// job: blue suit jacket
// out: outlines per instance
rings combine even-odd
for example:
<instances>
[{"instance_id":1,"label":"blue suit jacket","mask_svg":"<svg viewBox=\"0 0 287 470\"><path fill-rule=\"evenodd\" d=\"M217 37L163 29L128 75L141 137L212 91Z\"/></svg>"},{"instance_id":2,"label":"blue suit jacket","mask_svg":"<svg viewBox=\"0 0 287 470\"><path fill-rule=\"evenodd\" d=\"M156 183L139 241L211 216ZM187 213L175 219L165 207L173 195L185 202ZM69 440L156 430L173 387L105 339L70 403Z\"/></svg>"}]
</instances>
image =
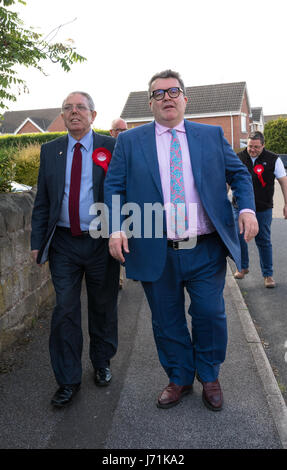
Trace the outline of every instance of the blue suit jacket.
<instances>
[{"instance_id":1,"label":"blue suit jacket","mask_svg":"<svg viewBox=\"0 0 287 470\"><path fill-rule=\"evenodd\" d=\"M42 145L41 150L37 192L34 205L32 217L31 250L35 249L40 250L37 261L40 264L45 262L48 258L48 253L49 247L60 213L64 192L68 140L68 136L64 136ZM93 164L93 182L94 202L103 201L103 184L105 176L104 171L100 166ZM98 134L93 131L93 149L100 147L104 147L112 152L115 144L115 139L111 137Z\"/></svg>"},{"instance_id":2,"label":"blue suit jacket","mask_svg":"<svg viewBox=\"0 0 287 470\"><path fill-rule=\"evenodd\" d=\"M121 229L122 223L126 216L122 214L120 221L116 222L116 217L112 218L112 195L118 195L121 199L121 207L125 202L135 203L140 207L141 233L139 237L133 237L129 239L130 254L124 255L126 259L126 272L128 277L145 281L155 281L160 277L165 265L167 249L165 218L163 216L163 238L156 238L153 234L151 238L144 237L144 203L158 203L164 204L157 155L155 135L155 122L137 127L119 135L104 185L105 201L109 208L110 220L110 233ZM220 127L195 123L185 120L185 127L189 147L192 169L196 186L202 203L205 210L239 269L241 264L240 248L230 201L227 196L226 182L230 185L238 202L239 209L249 208L255 210L253 187L249 173L226 140Z\"/></svg>"}]
</instances>

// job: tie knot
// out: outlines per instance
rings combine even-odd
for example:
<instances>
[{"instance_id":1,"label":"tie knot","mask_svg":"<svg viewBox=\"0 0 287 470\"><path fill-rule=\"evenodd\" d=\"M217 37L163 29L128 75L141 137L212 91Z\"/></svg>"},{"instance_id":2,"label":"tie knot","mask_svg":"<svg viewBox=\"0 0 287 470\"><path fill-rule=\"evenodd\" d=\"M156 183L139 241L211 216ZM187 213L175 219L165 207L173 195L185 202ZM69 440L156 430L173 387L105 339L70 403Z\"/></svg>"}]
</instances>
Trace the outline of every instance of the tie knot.
<instances>
[{"instance_id":1,"label":"tie knot","mask_svg":"<svg viewBox=\"0 0 287 470\"><path fill-rule=\"evenodd\" d=\"M173 138L176 138L177 137L177 133L175 129L170 129L170 132Z\"/></svg>"},{"instance_id":2,"label":"tie knot","mask_svg":"<svg viewBox=\"0 0 287 470\"><path fill-rule=\"evenodd\" d=\"M82 146L82 144L78 142L74 145L74 150L80 150Z\"/></svg>"}]
</instances>

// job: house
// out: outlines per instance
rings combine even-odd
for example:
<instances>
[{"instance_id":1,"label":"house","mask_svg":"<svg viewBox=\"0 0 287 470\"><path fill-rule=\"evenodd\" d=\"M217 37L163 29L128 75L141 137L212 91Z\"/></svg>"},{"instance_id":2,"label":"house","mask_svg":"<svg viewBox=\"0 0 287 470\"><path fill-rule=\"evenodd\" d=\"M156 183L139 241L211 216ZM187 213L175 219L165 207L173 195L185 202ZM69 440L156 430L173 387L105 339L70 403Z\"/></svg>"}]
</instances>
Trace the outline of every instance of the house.
<instances>
[{"instance_id":1,"label":"house","mask_svg":"<svg viewBox=\"0 0 287 470\"><path fill-rule=\"evenodd\" d=\"M251 118L250 131L253 132L258 131L263 132L264 130L264 123L263 108L261 107L254 107L256 108L251 108Z\"/></svg>"},{"instance_id":2,"label":"house","mask_svg":"<svg viewBox=\"0 0 287 470\"><path fill-rule=\"evenodd\" d=\"M245 146L247 142L247 138L250 131L252 114L247 89L246 82L237 82L233 83L186 87L186 91L188 102L186 107L185 118L188 120L205 124L218 125L222 127L226 138L234 149L238 149ZM120 116L127 121L128 128L134 127L152 121L153 117L149 105L148 95L147 91L130 92L123 110Z\"/></svg>"},{"instance_id":3,"label":"house","mask_svg":"<svg viewBox=\"0 0 287 470\"><path fill-rule=\"evenodd\" d=\"M278 114L276 115L265 115L264 118L264 122L265 124L270 121L272 120L276 120L280 118L287 119L287 114Z\"/></svg>"},{"instance_id":4,"label":"house","mask_svg":"<svg viewBox=\"0 0 287 470\"><path fill-rule=\"evenodd\" d=\"M61 132L66 130L61 114L61 108L50 108L46 109L42 109L18 111L9 111L4 113L4 119L0 123L0 134L16 134L54 132Z\"/></svg>"}]
</instances>

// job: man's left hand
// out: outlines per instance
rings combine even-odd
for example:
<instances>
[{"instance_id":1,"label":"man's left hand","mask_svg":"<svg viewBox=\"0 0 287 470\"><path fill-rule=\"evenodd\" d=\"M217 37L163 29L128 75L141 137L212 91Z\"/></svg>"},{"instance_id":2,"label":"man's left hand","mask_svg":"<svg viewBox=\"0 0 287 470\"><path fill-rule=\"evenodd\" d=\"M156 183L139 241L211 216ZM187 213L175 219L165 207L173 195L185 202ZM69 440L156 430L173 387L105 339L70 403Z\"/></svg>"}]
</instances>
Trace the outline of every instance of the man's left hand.
<instances>
[{"instance_id":1,"label":"man's left hand","mask_svg":"<svg viewBox=\"0 0 287 470\"><path fill-rule=\"evenodd\" d=\"M258 233L259 229L257 219L255 215L249 212L243 212L239 215L238 222L239 226L240 234L244 233L244 239L247 243L248 242L254 238Z\"/></svg>"}]
</instances>

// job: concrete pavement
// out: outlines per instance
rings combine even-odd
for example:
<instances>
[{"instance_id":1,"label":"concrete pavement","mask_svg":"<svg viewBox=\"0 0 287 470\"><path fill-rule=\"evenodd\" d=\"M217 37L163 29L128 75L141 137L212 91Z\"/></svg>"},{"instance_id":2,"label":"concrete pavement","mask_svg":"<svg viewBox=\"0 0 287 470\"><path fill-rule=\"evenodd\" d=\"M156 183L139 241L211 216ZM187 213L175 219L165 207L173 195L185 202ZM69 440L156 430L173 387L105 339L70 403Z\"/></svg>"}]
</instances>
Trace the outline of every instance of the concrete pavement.
<instances>
[{"instance_id":1,"label":"concrete pavement","mask_svg":"<svg viewBox=\"0 0 287 470\"><path fill-rule=\"evenodd\" d=\"M158 361L152 334L149 310L140 283L127 279L119 300L119 350L112 362L113 381L109 387L99 389L94 385L92 371L88 357L85 295L83 295L83 328L85 332L85 346L83 356L83 376L82 387L72 406L60 411L50 408L50 400L56 388L49 361L48 350L49 315L38 322L27 344L14 349L17 358L11 372L0 375L1 410L0 415L0 449L99 449L114 451L119 449L287 449L287 417L286 406L261 343L235 280L228 268L225 292L225 298L229 332L227 358L221 369L220 378L225 400L223 411L215 413L204 407L201 398L201 385L195 381L193 394L186 396L178 406L165 410L156 408L157 395L167 384L167 379Z\"/></svg>"}]
</instances>

